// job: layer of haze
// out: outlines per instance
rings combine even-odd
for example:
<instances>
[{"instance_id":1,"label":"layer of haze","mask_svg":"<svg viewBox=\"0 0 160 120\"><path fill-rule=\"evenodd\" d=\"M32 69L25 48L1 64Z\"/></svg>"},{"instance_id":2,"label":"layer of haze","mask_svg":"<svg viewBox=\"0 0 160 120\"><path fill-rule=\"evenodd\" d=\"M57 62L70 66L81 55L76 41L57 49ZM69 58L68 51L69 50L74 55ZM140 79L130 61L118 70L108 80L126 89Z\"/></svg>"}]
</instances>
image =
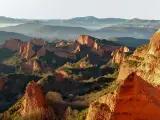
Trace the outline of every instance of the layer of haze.
<instances>
[{"instance_id":1,"label":"layer of haze","mask_svg":"<svg viewBox=\"0 0 160 120\"><path fill-rule=\"evenodd\" d=\"M93 16L101 18L108 18L106 17L112 18L110 17L119 18L131 18L152 19L160 19L159 10L160 12L160 0L0 0L0 16L4 16L16 18L40 19L64 19L76 17L87 16Z\"/></svg>"}]
</instances>

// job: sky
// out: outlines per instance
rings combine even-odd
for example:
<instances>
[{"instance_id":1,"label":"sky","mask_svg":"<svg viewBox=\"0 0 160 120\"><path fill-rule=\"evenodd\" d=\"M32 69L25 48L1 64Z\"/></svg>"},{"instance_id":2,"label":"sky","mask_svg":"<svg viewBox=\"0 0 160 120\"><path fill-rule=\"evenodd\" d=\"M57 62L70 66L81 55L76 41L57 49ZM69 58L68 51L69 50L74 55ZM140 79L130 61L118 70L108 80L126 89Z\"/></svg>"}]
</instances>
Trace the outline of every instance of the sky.
<instances>
[{"instance_id":1,"label":"sky","mask_svg":"<svg viewBox=\"0 0 160 120\"><path fill-rule=\"evenodd\" d=\"M66 19L76 17L90 16L94 16L100 18L126 18L133 19L131 18L150 19L159 19L160 21L160 13L159 15L160 9L160 0L0 0L0 16L3 16L17 18L38 19Z\"/></svg>"}]
</instances>

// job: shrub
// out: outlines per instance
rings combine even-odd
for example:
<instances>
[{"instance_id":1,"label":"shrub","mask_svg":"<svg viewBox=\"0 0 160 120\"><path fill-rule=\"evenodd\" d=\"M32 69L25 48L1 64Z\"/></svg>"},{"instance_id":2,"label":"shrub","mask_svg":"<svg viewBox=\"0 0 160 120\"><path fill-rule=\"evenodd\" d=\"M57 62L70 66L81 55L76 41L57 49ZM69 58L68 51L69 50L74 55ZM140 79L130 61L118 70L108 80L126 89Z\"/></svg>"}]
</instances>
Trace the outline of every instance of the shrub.
<instances>
[{"instance_id":1,"label":"shrub","mask_svg":"<svg viewBox=\"0 0 160 120\"><path fill-rule=\"evenodd\" d=\"M56 92L49 91L46 95L45 97L48 102L53 102L51 103L63 101L62 96L60 93Z\"/></svg>"}]
</instances>

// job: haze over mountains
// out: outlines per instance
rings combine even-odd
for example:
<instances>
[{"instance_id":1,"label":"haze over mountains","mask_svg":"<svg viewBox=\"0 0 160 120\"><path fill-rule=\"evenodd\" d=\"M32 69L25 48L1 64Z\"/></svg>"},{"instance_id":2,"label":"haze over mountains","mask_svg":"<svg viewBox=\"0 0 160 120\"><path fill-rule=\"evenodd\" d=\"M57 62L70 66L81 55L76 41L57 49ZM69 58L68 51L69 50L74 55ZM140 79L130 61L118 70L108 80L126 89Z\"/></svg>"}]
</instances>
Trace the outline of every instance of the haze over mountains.
<instances>
[{"instance_id":1,"label":"haze over mountains","mask_svg":"<svg viewBox=\"0 0 160 120\"><path fill-rule=\"evenodd\" d=\"M113 40L109 38L116 37L127 37L141 39L140 41L142 41L139 43L146 43L146 40L142 40L145 39L150 39L150 38L155 31L157 31L157 30L160 25L160 20L148 20L134 19L128 20L130 19L110 18L102 18L102 19L91 16L86 16L88 17L78 17L70 19L60 19L46 20L16 19L12 18L0 17L0 31L11 32L17 33L30 37L42 38L46 40L52 41L57 39L62 40L60 39L67 40L72 40L76 39L80 35L89 35L94 37L107 39L111 40ZM2 41L7 40L7 37L0 37ZM20 37L18 36L14 36L13 34L13 38L19 39ZM137 45L133 45L136 46L141 45L143 44L139 44ZM22 39L26 41L27 38ZM123 43L125 45L129 45L124 43ZM129 46L131 45L130 43Z\"/></svg>"}]
</instances>

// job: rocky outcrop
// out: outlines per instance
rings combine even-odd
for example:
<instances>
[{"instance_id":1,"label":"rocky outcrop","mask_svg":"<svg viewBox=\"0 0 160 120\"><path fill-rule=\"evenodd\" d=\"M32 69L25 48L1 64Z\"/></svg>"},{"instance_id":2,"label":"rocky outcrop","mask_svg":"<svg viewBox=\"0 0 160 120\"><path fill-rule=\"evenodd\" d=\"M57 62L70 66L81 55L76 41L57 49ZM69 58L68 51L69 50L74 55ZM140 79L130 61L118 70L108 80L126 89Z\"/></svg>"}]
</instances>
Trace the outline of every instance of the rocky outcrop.
<instances>
[{"instance_id":1,"label":"rocky outcrop","mask_svg":"<svg viewBox=\"0 0 160 120\"><path fill-rule=\"evenodd\" d=\"M22 65L21 66L20 72L21 70L22 74L23 72L26 73L38 72L42 72L43 70L43 69L36 59L34 60L30 60Z\"/></svg>"},{"instance_id":2,"label":"rocky outcrop","mask_svg":"<svg viewBox=\"0 0 160 120\"><path fill-rule=\"evenodd\" d=\"M37 52L36 58L37 57L38 58L42 56L45 56L46 52L46 50L45 46L42 46Z\"/></svg>"},{"instance_id":3,"label":"rocky outcrop","mask_svg":"<svg viewBox=\"0 0 160 120\"><path fill-rule=\"evenodd\" d=\"M42 46L46 45L46 42L44 40L40 39L34 39L30 41L32 44Z\"/></svg>"},{"instance_id":4,"label":"rocky outcrop","mask_svg":"<svg viewBox=\"0 0 160 120\"><path fill-rule=\"evenodd\" d=\"M56 76L56 80L58 81L61 81L68 77L69 76L68 73L62 70L60 72L59 70Z\"/></svg>"},{"instance_id":5,"label":"rocky outcrop","mask_svg":"<svg viewBox=\"0 0 160 120\"><path fill-rule=\"evenodd\" d=\"M112 52L111 56L112 55L113 56L112 61L113 64L119 64L123 62L125 58L125 54L124 53L119 51L119 50Z\"/></svg>"},{"instance_id":6,"label":"rocky outcrop","mask_svg":"<svg viewBox=\"0 0 160 120\"><path fill-rule=\"evenodd\" d=\"M151 120L151 119L155 120L159 120L160 114L160 90L154 87L140 77L135 74L137 73L131 73L124 82L121 83L119 88L117 89L113 92L103 96L94 102L90 105L89 110L87 117L87 120L135 120L139 119L144 120Z\"/></svg>"},{"instance_id":7,"label":"rocky outcrop","mask_svg":"<svg viewBox=\"0 0 160 120\"><path fill-rule=\"evenodd\" d=\"M28 42L24 44L20 47L20 54L23 58L28 59L32 57L34 55L35 55L36 52L32 49L33 45L31 42Z\"/></svg>"},{"instance_id":8,"label":"rocky outcrop","mask_svg":"<svg viewBox=\"0 0 160 120\"><path fill-rule=\"evenodd\" d=\"M44 96L40 88L37 83L33 82L32 82L27 85L25 94L25 98L22 104L21 111L21 115L24 116L28 114L32 114L38 110L43 110L45 107L45 101Z\"/></svg>"},{"instance_id":9,"label":"rocky outcrop","mask_svg":"<svg viewBox=\"0 0 160 120\"><path fill-rule=\"evenodd\" d=\"M112 58L112 63L115 64L121 64L125 59L126 54L125 53L129 52L129 48L125 47L121 47L121 48L117 50L112 52L111 54Z\"/></svg>"},{"instance_id":10,"label":"rocky outcrop","mask_svg":"<svg viewBox=\"0 0 160 120\"><path fill-rule=\"evenodd\" d=\"M76 40L74 40L72 47L73 52L75 53L80 52L80 43Z\"/></svg>"},{"instance_id":11,"label":"rocky outcrop","mask_svg":"<svg viewBox=\"0 0 160 120\"><path fill-rule=\"evenodd\" d=\"M19 52L22 58L27 59L31 58L35 55L38 59L40 56L44 56L46 52L45 46L46 44L43 40L39 39L34 39L30 41L23 44L20 48L20 52Z\"/></svg>"},{"instance_id":12,"label":"rocky outcrop","mask_svg":"<svg viewBox=\"0 0 160 120\"><path fill-rule=\"evenodd\" d=\"M2 46L2 48L6 48L11 50L14 51L19 51L21 46L24 42L20 40L16 39L9 39L11 40L7 40Z\"/></svg>"},{"instance_id":13,"label":"rocky outcrop","mask_svg":"<svg viewBox=\"0 0 160 120\"><path fill-rule=\"evenodd\" d=\"M44 120L45 119L49 119L53 120L55 119L55 115L53 109L50 108L45 105L45 98L38 84L33 81L34 82L31 82L27 85L25 94L24 99L21 106L20 113L22 116L23 117L28 118L26 119L30 119L30 116L34 115L34 119Z\"/></svg>"},{"instance_id":14,"label":"rocky outcrop","mask_svg":"<svg viewBox=\"0 0 160 120\"><path fill-rule=\"evenodd\" d=\"M150 83L156 86L157 85L159 85L160 83L159 78L160 80L160 63L159 59L160 51L160 33L158 30L153 36L150 41L149 45L146 45L136 49L136 50L132 56L131 56L121 65L120 70L119 76L118 79L124 80L130 72L135 71L136 71L138 75ZM128 72L126 72L126 75L122 75L120 74L124 72L122 71L127 68ZM124 67L127 66L128 68ZM143 53L140 52L143 51ZM143 56L140 56L141 55Z\"/></svg>"},{"instance_id":15,"label":"rocky outcrop","mask_svg":"<svg viewBox=\"0 0 160 120\"><path fill-rule=\"evenodd\" d=\"M124 47L120 47L119 51L125 53L130 52L129 48L125 46Z\"/></svg>"},{"instance_id":16,"label":"rocky outcrop","mask_svg":"<svg viewBox=\"0 0 160 120\"><path fill-rule=\"evenodd\" d=\"M79 35L78 42L82 45L87 45L89 47L93 47L95 43L94 39L90 36L85 35L81 35L80 37Z\"/></svg>"}]
</instances>

